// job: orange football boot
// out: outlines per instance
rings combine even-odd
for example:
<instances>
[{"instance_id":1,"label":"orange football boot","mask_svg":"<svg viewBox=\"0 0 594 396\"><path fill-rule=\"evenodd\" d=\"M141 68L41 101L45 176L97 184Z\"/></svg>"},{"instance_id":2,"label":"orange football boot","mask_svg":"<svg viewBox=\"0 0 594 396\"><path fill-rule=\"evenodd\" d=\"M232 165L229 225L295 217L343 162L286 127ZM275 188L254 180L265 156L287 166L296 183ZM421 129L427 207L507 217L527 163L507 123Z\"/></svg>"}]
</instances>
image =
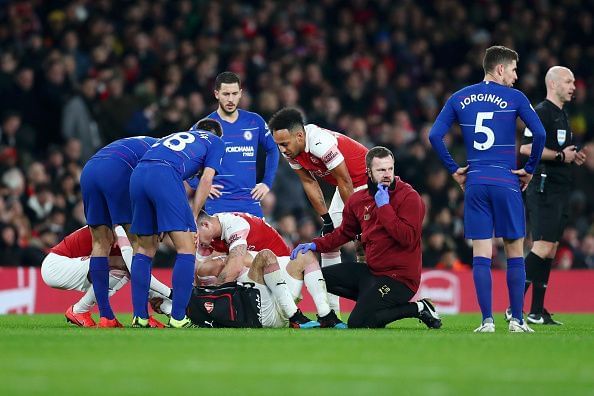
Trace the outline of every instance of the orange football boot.
<instances>
[{"instance_id":1,"label":"orange football boot","mask_svg":"<svg viewBox=\"0 0 594 396\"><path fill-rule=\"evenodd\" d=\"M117 320L117 318L112 319L108 319L105 317L100 317L100 320L98 326L100 328L121 328L125 327Z\"/></svg>"},{"instance_id":2,"label":"orange football boot","mask_svg":"<svg viewBox=\"0 0 594 396\"><path fill-rule=\"evenodd\" d=\"M148 326L151 328L164 328L165 326L165 325L156 319L151 315L150 317L149 315Z\"/></svg>"},{"instance_id":3,"label":"orange football boot","mask_svg":"<svg viewBox=\"0 0 594 396\"><path fill-rule=\"evenodd\" d=\"M93 319L90 312L78 313L74 313L73 309L73 305L68 308L65 314L66 320L71 323L77 326L82 327L95 327L96 323Z\"/></svg>"}]
</instances>

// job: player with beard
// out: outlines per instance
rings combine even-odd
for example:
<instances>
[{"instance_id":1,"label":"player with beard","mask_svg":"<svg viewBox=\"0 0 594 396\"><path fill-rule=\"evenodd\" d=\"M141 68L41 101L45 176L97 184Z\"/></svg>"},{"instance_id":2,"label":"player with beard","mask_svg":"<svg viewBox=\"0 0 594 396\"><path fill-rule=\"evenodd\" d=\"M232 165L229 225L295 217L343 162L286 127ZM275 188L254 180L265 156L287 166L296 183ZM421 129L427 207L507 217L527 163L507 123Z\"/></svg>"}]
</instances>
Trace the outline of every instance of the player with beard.
<instances>
[{"instance_id":1,"label":"player with beard","mask_svg":"<svg viewBox=\"0 0 594 396\"><path fill-rule=\"evenodd\" d=\"M287 320L292 328L333 327L341 322L328 305L326 288L319 270L319 264L313 255L309 255L298 262L294 262L289 266L288 257L291 251L278 232L259 217L243 213L221 213L211 216L202 211L198 217L199 256L209 256L213 251L227 254L220 266L216 265L213 272L207 263L198 263L203 274L215 275L219 284L235 281L256 283L267 302L262 311L267 326L282 323ZM295 306L295 300L299 295L304 281L317 306L322 308L318 309L319 321L311 321ZM258 253L257 265L248 272L245 267L251 253ZM283 319L279 321L278 311L283 313ZM296 264L301 271L293 270ZM310 275L304 276L304 271ZM275 306L281 307L280 311Z\"/></svg>"},{"instance_id":2,"label":"player with beard","mask_svg":"<svg viewBox=\"0 0 594 396\"><path fill-rule=\"evenodd\" d=\"M206 213L213 214L223 212L242 212L251 214L259 217L263 216L260 202L269 191L272 186L278 165L279 154L267 125L260 115L238 108L242 93L240 78L234 73L227 71L216 76L214 95L218 102L218 109L206 117L216 120L221 124L223 131L222 139L225 143L225 152L220 173L215 176L205 207ZM261 183L256 183L257 170L256 163L259 147L263 147L266 153L265 171Z\"/></svg>"},{"instance_id":3,"label":"player with beard","mask_svg":"<svg viewBox=\"0 0 594 396\"><path fill-rule=\"evenodd\" d=\"M303 116L299 110L292 108L284 108L273 115L269 123L274 140L283 156L287 159L291 167L298 175L308 198L314 209L323 219L322 236L333 231L335 227L341 224L344 204L354 192L367 188L365 164L366 147L345 135L325 129L313 124L305 125ZM338 245L335 250L324 252L321 256L322 268L342 262ZM329 209L327 208L317 177L336 187ZM330 295L329 300L332 309L339 314L339 297ZM364 260L358 246L358 260Z\"/></svg>"},{"instance_id":4,"label":"player with beard","mask_svg":"<svg viewBox=\"0 0 594 396\"><path fill-rule=\"evenodd\" d=\"M394 175L395 160L392 152L384 147L378 146L369 150L365 160L368 178L368 189L353 193L345 205L340 226L332 232L305 244L298 245L291 254L291 259L295 259L299 253L311 251L328 252L349 241L360 233L367 264L347 262L321 269L329 291L337 295L357 301L348 321L348 328L381 328L394 321L404 318L418 318L430 328L441 328L441 321L432 304L426 298L415 302L409 302L418 290L421 276L421 241L422 223L425 213L425 206L419 194L409 185Z\"/></svg>"}]
</instances>

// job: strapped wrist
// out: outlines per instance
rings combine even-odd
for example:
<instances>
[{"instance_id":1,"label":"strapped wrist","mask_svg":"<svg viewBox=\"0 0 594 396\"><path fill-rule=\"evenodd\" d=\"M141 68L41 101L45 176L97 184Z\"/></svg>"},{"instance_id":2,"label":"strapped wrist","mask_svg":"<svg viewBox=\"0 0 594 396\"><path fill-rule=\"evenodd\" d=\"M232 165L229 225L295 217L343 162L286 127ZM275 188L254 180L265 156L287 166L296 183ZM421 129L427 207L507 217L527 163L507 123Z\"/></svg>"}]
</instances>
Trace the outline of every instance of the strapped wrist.
<instances>
[{"instance_id":1,"label":"strapped wrist","mask_svg":"<svg viewBox=\"0 0 594 396\"><path fill-rule=\"evenodd\" d=\"M327 214L321 215L321 217L322 219L325 224L332 224L333 222L329 213L325 213Z\"/></svg>"}]
</instances>

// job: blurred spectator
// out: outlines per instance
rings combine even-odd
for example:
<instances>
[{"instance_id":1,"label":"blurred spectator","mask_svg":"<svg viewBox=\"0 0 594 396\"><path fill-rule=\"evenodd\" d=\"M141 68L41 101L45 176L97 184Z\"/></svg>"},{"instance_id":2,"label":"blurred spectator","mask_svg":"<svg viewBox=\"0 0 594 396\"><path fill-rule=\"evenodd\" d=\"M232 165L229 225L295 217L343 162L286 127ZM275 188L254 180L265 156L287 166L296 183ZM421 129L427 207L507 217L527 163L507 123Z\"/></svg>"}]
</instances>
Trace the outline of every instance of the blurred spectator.
<instances>
[{"instance_id":1,"label":"blurred spectator","mask_svg":"<svg viewBox=\"0 0 594 396\"><path fill-rule=\"evenodd\" d=\"M594 154L594 76L590 68L594 61L593 4L564 0L557 2L514 1L511 14L506 3L475 3L459 0L444 2L303 0L295 5L282 2L200 1L176 0L161 2L103 0L99 2L61 1L51 5L30 0L7 0L0 15L0 118L0 188L5 200L1 221L15 226L23 243L42 243L36 233L53 212L44 212L33 233L19 212L34 192L25 188L39 183L29 179L30 164L38 161L45 166L47 181L55 189L54 204L65 211L66 228L84 224L78 189L80 169L98 147L123 136L143 135L162 136L188 127L213 108L212 88L214 77L222 70L235 70L245 81L241 107L268 117L285 104L304 109L314 124L345 133L367 146L382 145L392 148L399 160L396 172L421 192L428 207L424 227L440 224L447 242L462 262L468 261L468 245L461 232L462 199L444 175L427 140L427 133L445 99L460 87L481 79L480 53L489 45L502 44L516 49L520 54L518 87L536 104L545 96L544 73L554 63L574 69L576 80L575 98L568 111L575 136ZM299 182L282 159L273 189L277 202L269 207L270 221L283 218L286 227L292 214L297 231L288 231L287 237L294 242L301 221L311 214ZM594 155L588 155L588 163L575 170L572 218L580 247L594 230ZM464 163L463 142L458 129L446 137L447 146L459 163ZM496 250L494 266L501 252L501 245ZM54 233L46 230L48 240Z\"/></svg>"},{"instance_id":2,"label":"blurred spectator","mask_svg":"<svg viewBox=\"0 0 594 396\"><path fill-rule=\"evenodd\" d=\"M65 140L75 138L79 140L81 144L81 160L86 161L103 145L96 120L97 113L95 100L97 91L97 82L95 78L87 77L82 82L79 94L75 96L67 102L63 109L63 114L62 135Z\"/></svg>"},{"instance_id":3,"label":"blurred spectator","mask_svg":"<svg viewBox=\"0 0 594 396\"><path fill-rule=\"evenodd\" d=\"M21 265L22 261L22 250L18 244L18 233L15 226L8 224L0 224L0 266L10 266Z\"/></svg>"},{"instance_id":4,"label":"blurred spectator","mask_svg":"<svg viewBox=\"0 0 594 396\"><path fill-rule=\"evenodd\" d=\"M47 216L51 213L54 207L55 197L49 184L39 184L35 186L34 194L29 197L26 203L25 212L30 221L34 226L43 222Z\"/></svg>"}]
</instances>

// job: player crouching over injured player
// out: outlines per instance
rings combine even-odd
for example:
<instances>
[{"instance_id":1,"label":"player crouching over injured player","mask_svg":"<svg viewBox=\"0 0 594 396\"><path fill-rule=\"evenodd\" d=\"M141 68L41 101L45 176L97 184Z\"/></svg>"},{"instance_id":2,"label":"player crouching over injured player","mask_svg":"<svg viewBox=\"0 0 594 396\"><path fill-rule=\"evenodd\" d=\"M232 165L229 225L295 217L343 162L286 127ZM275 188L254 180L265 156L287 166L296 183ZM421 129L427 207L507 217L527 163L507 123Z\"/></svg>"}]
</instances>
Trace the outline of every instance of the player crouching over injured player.
<instances>
[{"instance_id":1,"label":"player crouching over injured player","mask_svg":"<svg viewBox=\"0 0 594 396\"><path fill-rule=\"evenodd\" d=\"M262 327L277 328L287 327L308 329L313 328L332 328L343 329L347 327L329 307L326 287L317 258L312 254L301 255L295 260L290 260L289 256L277 257L270 249L265 249L257 253L250 250L243 258L243 266L236 281L243 283L254 283L256 288L260 291ZM227 271L227 259L224 255L205 259L197 264L197 284L221 284ZM317 309L317 321L311 321L299 310L296 304L300 301L302 288L304 284L312 297Z\"/></svg>"},{"instance_id":2,"label":"player crouching over injured player","mask_svg":"<svg viewBox=\"0 0 594 396\"><path fill-rule=\"evenodd\" d=\"M42 278L47 285L53 288L65 290L77 290L85 293L79 301L68 308L65 314L67 321L79 327L96 327L96 322L92 319L91 311L97 302L92 284L89 279L90 256L92 248L92 237L89 227L85 226L66 236L60 243L53 247L42 263L41 270ZM117 244L112 247L108 257L109 271L109 285L108 294L110 298L129 281L129 268L132 258L132 248L124 230L121 226L116 226L115 231L117 238ZM150 283L149 297L154 310L159 313L171 310L171 289L152 276ZM149 322L150 327L163 329L164 325L150 315ZM116 319L117 327L123 327Z\"/></svg>"},{"instance_id":3,"label":"player crouching over injured player","mask_svg":"<svg viewBox=\"0 0 594 396\"><path fill-rule=\"evenodd\" d=\"M421 275L421 235L425 206L419 194L409 185L394 175L395 161L393 153L384 147L378 146L370 149L366 156L366 164L368 175L368 189L353 193L345 205L342 224L332 232L307 243L298 245L291 254L292 259L299 257L299 253L314 251L327 252L352 240L360 233L367 263L342 263L321 269L330 292L357 302L348 320L348 327L353 328L381 328L394 321L404 318L417 318L430 328L440 328L442 323L432 304L426 299L410 302L419 287Z\"/></svg>"}]
</instances>

